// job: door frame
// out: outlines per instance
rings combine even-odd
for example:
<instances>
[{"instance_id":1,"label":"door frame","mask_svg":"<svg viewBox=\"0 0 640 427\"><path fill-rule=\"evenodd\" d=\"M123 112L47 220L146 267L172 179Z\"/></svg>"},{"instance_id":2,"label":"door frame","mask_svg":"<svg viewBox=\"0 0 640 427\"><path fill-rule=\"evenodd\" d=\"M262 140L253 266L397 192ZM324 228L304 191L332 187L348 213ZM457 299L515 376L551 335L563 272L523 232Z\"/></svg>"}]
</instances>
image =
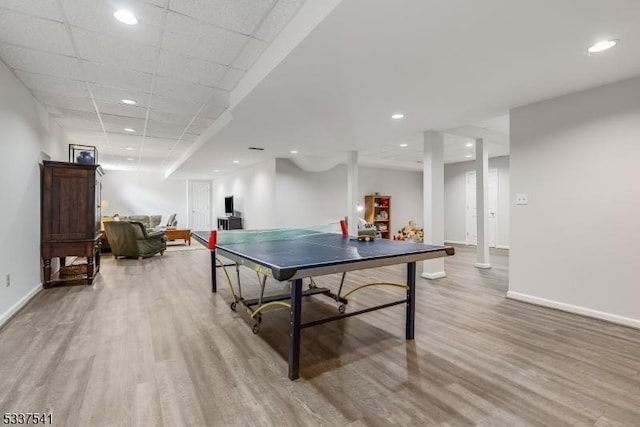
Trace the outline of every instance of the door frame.
<instances>
[{"instance_id":1,"label":"door frame","mask_svg":"<svg viewBox=\"0 0 640 427\"><path fill-rule=\"evenodd\" d=\"M471 241L470 236L470 225L471 217L469 201L470 194L469 189L469 184L470 176L476 174L475 170L470 171L466 171L465 176L465 245L477 245L477 236L475 242ZM495 174L495 179L496 183L495 188L495 196L496 201L494 221L494 233L493 240L495 244L489 247L498 247L497 237L498 233L499 215L498 216L499 198L499 175L497 169L493 168L488 170L488 175Z\"/></svg>"},{"instance_id":2,"label":"door frame","mask_svg":"<svg viewBox=\"0 0 640 427\"><path fill-rule=\"evenodd\" d=\"M209 202L208 216L209 226L210 229L213 229L212 204L213 200L212 187L212 181L208 180L188 180L187 185L187 198L188 220L188 227L191 229L194 223L193 218L193 184L196 183L200 184L204 183L208 184L209 190L208 194Z\"/></svg>"}]
</instances>

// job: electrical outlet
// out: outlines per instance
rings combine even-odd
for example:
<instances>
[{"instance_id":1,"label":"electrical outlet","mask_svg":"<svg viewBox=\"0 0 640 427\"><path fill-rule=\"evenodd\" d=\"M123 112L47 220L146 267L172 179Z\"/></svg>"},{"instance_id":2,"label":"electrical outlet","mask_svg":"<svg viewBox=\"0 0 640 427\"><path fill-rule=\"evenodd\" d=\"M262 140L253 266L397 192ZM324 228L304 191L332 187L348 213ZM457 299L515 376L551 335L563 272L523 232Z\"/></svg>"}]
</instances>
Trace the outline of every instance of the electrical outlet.
<instances>
[{"instance_id":1,"label":"electrical outlet","mask_svg":"<svg viewBox=\"0 0 640 427\"><path fill-rule=\"evenodd\" d=\"M9 287L11 283L11 281L10 274L6 274L6 287Z\"/></svg>"},{"instance_id":2,"label":"electrical outlet","mask_svg":"<svg viewBox=\"0 0 640 427\"><path fill-rule=\"evenodd\" d=\"M524 193L518 193L520 194L516 194L516 205L527 205L528 203L528 195Z\"/></svg>"}]
</instances>

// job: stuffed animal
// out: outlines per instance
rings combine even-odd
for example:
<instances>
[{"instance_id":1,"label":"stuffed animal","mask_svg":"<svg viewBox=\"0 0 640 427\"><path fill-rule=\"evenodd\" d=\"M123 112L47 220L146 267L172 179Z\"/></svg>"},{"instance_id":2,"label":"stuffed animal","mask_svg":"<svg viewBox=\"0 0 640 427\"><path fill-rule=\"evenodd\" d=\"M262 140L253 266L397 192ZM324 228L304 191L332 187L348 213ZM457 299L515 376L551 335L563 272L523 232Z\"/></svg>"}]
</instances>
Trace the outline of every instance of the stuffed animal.
<instances>
[{"instance_id":1,"label":"stuffed animal","mask_svg":"<svg viewBox=\"0 0 640 427\"><path fill-rule=\"evenodd\" d=\"M399 230L398 235L393 237L397 240L406 240L415 242L419 243L423 243L424 239L424 233L423 229L418 226L413 220L410 220L408 225Z\"/></svg>"}]
</instances>

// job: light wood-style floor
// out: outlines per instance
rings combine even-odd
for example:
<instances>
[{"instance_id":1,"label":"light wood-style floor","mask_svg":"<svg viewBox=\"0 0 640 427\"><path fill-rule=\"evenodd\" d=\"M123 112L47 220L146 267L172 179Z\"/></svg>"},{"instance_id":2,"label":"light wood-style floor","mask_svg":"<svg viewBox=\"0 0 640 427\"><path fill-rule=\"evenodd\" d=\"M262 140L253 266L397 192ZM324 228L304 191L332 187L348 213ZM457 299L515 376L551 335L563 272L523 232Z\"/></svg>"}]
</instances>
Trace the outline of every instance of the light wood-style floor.
<instances>
[{"instance_id":1,"label":"light wood-style floor","mask_svg":"<svg viewBox=\"0 0 640 427\"><path fill-rule=\"evenodd\" d=\"M0 330L0 412L53 412L54 425L87 426L219 426L242 425L279 426L378 426L401 425L432 426L640 426L640 331L506 299L508 258L505 251L492 251L493 270L473 269L474 249L457 246L457 255L446 260L447 278L434 281L419 279L415 342L404 341L404 310L399 306L304 330L302 337L301 380L288 381L286 359L288 318L286 308L266 313L260 335L253 335L246 316L229 310L230 294L225 285L216 295L210 293L209 254L206 250L171 252L145 260L114 260L106 255L102 270L93 286L68 286L44 290ZM375 280L403 282L405 269L399 266L348 274L350 284ZM349 310L394 296L398 290L371 289L354 295ZM336 313L336 303L314 296L303 309L305 319ZM243 277L245 295L256 291L255 276L245 271ZM317 278L321 285L336 286L337 277Z\"/></svg>"}]
</instances>

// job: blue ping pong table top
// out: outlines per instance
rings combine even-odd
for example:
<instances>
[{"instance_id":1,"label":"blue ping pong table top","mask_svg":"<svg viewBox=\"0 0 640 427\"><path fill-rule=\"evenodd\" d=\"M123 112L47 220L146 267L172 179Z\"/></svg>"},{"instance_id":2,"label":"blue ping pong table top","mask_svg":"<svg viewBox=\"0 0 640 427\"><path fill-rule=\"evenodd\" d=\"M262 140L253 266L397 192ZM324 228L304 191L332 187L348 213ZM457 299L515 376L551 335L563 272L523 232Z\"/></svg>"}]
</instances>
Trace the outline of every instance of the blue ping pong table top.
<instances>
[{"instance_id":1,"label":"blue ping pong table top","mask_svg":"<svg viewBox=\"0 0 640 427\"><path fill-rule=\"evenodd\" d=\"M416 259L428 259L437 256L453 255L453 248L449 247L383 239L376 239L372 241L362 241L335 233L302 233L298 236L292 231L289 237L279 240L256 241L233 243L220 243L215 247L222 255L247 260L270 269L277 280L288 280L300 270L315 269L340 265L361 263L365 261L386 260L414 255ZM209 232L193 232L202 241L208 244ZM380 265L387 265L395 262L386 262ZM225 240L219 236L218 241Z\"/></svg>"}]
</instances>

